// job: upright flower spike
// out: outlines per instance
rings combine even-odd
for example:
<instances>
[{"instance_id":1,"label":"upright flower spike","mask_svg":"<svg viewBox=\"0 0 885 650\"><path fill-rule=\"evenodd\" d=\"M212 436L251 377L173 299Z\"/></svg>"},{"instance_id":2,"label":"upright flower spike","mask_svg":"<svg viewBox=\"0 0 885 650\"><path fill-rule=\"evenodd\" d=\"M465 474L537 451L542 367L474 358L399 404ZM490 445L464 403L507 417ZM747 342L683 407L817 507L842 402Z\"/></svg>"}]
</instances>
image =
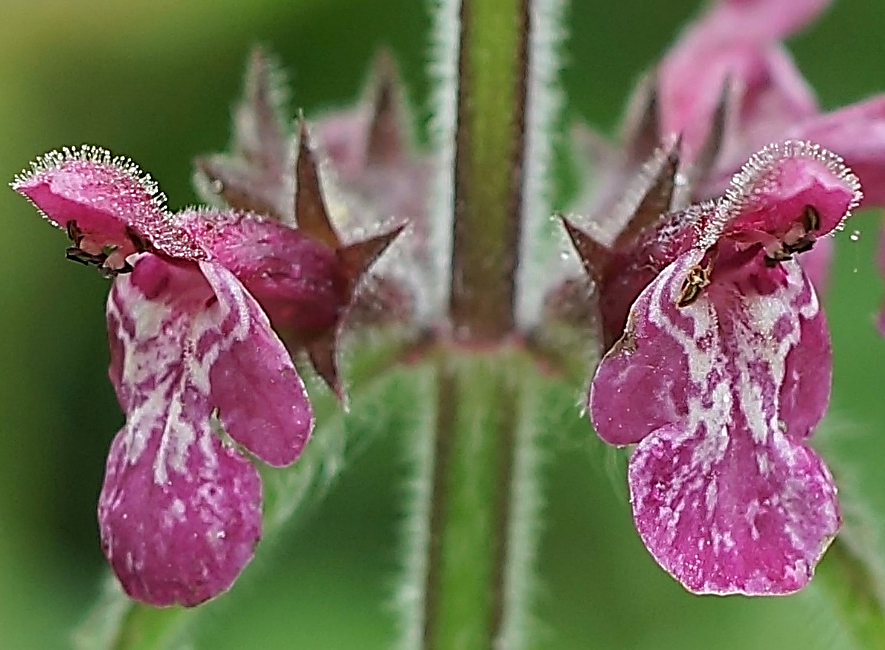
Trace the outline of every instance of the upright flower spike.
<instances>
[{"instance_id":1,"label":"upright flower spike","mask_svg":"<svg viewBox=\"0 0 885 650\"><path fill-rule=\"evenodd\" d=\"M838 225L861 199L858 180L835 155L813 144L790 142L758 152L733 179L731 188L720 200L695 207L695 242L675 257L641 293L629 312L626 330L599 364L588 399L592 422L601 438L615 445L636 444L628 469L632 509L638 532L655 560L689 590L698 593L784 594L802 589L841 524L835 486L825 465L806 442L827 408L831 379L831 350L826 324L811 282L793 258Z\"/></svg>"},{"instance_id":2,"label":"upright flower spike","mask_svg":"<svg viewBox=\"0 0 885 650\"><path fill-rule=\"evenodd\" d=\"M30 199L53 224L67 230L80 254L116 276L107 307L111 356L110 377L127 421L112 443L98 513L103 550L126 591L133 597L155 605L195 605L227 589L250 559L261 535L261 486L254 466L219 436L215 428L222 427L233 441L270 465L288 465L297 458L312 429L313 419L307 395L289 356L258 303L235 275L201 238L204 232L190 227L190 216L168 214L154 184L131 162L93 147L46 155L15 180L13 188ZM259 261L266 252L258 245L250 251Z\"/></svg>"}]
</instances>

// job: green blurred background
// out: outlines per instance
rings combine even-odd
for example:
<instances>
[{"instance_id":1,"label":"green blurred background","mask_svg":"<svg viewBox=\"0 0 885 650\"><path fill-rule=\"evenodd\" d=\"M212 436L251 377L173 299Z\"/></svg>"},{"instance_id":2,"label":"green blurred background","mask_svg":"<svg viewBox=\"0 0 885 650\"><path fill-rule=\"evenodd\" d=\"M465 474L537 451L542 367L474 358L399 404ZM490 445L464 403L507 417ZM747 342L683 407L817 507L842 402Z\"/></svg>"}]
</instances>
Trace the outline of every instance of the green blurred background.
<instances>
[{"instance_id":1,"label":"green blurred background","mask_svg":"<svg viewBox=\"0 0 885 650\"><path fill-rule=\"evenodd\" d=\"M9 179L39 153L65 145L93 143L130 156L159 180L174 209L196 201L190 185L192 155L222 149L229 135L229 107L239 91L246 52L257 42L278 53L294 81L294 105L308 112L346 103L361 92L367 62L380 45L390 46L399 61L422 129L426 121L425 38L429 23L424 3L413 0L311 0L236 2L232 0L5 0L0 18L0 178ZM107 446L122 420L107 380L103 302L109 285L96 272L64 261L65 237L42 222L25 202L7 190L0 197L6 244L0 259L0 437L0 649L64 648L69 631L98 593L103 567L93 515ZM777 600L690 597L652 564L631 527L621 464L589 439L589 428L563 407L560 440L549 455L549 518L541 549L541 648L840 648L842 634L819 590ZM380 440L356 460L324 504L275 547L259 553L248 578L225 598L229 602L206 616L197 648L387 648L395 635L390 597L396 576L404 452L392 437ZM873 319L881 299L881 281L873 266L880 216L867 211L852 222L838 240L838 268L827 299L837 356L831 423L820 437L843 483L855 486L875 513L873 532L885 535L885 491L882 486L885 344L874 331ZM587 2L571 7L563 82L570 99L566 113L613 130L632 82L665 48L697 6L694 0ZM844 0L790 45L826 108L885 91L881 52L885 10L882 0Z\"/></svg>"}]
</instances>

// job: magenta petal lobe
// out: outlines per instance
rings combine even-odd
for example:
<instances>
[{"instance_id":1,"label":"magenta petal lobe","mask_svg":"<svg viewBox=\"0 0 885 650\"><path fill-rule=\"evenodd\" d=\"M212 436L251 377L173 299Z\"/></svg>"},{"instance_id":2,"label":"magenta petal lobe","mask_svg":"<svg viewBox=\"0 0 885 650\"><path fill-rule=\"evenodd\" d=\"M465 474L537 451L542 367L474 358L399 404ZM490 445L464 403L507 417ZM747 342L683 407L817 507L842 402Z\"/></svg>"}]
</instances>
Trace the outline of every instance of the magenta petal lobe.
<instances>
[{"instance_id":1,"label":"magenta petal lobe","mask_svg":"<svg viewBox=\"0 0 885 650\"><path fill-rule=\"evenodd\" d=\"M215 263L171 262L150 253L135 258L132 272L115 280L108 302L107 314L111 351L110 377L127 421L113 443L99 505L99 520L103 543L108 558L130 596L158 605L195 605L227 589L251 557L260 534L262 488L255 468L235 447L223 441L217 429L220 422L233 439L272 465L289 464L298 456L314 423L306 393L291 361L261 309L230 271Z\"/></svg>"},{"instance_id":2,"label":"magenta petal lobe","mask_svg":"<svg viewBox=\"0 0 885 650\"><path fill-rule=\"evenodd\" d=\"M125 590L131 597L158 606L177 605L194 606L227 590L252 557L254 548L260 538L261 518L261 486L257 470L233 449L224 446L207 426L201 430L199 439L185 451L180 470L167 473L162 481L157 480L157 463L162 459L162 447L166 441L161 430L150 431L146 447L133 459L133 440L139 435L127 424L114 440L109 454L105 479L100 496L98 514L103 550Z\"/></svg>"},{"instance_id":3,"label":"magenta petal lobe","mask_svg":"<svg viewBox=\"0 0 885 650\"><path fill-rule=\"evenodd\" d=\"M658 430L639 444L630 460L629 481L635 523L644 543L660 565L694 593L767 595L792 593L802 588L812 576L815 566L841 525L834 481L824 464L811 449L772 428L765 444L756 442L751 431L710 421L698 423L693 430L684 430L675 425Z\"/></svg>"},{"instance_id":4,"label":"magenta petal lobe","mask_svg":"<svg viewBox=\"0 0 885 650\"><path fill-rule=\"evenodd\" d=\"M258 304L229 271L217 264L203 262L199 264L216 297L221 313L214 328L224 336L222 348L210 370L211 397L219 413L219 418L228 435L266 463L276 466L288 465L298 457L313 428L313 415L305 388L283 344L271 328L267 317Z\"/></svg>"},{"instance_id":5,"label":"magenta petal lobe","mask_svg":"<svg viewBox=\"0 0 885 650\"><path fill-rule=\"evenodd\" d=\"M702 250L689 251L670 265L643 291L632 307L626 333L601 362L591 388L590 407L594 425L602 439L615 444L639 443L630 462L629 479L636 527L654 558L689 590L700 593L778 594L802 588L840 524L835 484L821 461L804 443L827 408L831 376L831 351L826 325L811 283L795 261L768 266L757 248L746 250L722 239L710 281L691 302L679 303L688 276L708 258Z\"/></svg>"}]
</instances>

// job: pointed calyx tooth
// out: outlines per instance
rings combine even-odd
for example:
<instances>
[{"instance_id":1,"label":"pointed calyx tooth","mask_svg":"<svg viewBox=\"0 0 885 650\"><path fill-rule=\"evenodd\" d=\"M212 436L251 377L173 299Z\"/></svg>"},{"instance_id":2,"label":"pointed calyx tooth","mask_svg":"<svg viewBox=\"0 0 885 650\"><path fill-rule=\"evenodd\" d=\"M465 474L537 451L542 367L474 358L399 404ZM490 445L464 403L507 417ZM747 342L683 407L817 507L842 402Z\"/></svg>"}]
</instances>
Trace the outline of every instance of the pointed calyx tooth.
<instances>
[{"instance_id":1,"label":"pointed calyx tooth","mask_svg":"<svg viewBox=\"0 0 885 650\"><path fill-rule=\"evenodd\" d=\"M401 224L388 231L365 240L355 242L342 247L337 250L337 254L342 266L342 271L350 284L351 291L370 267L404 229L407 224Z\"/></svg>"},{"instance_id":2,"label":"pointed calyx tooth","mask_svg":"<svg viewBox=\"0 0 885 650\"><path fill-rule=\"evenodd\" d=\"M647 179L649 184L638 204L633 214L614 242L613 248L617 249L628 246L646 231L656 226L671 209L680 160L681 138L678 138L669 149L666 155L658 166L656 171L652 168L653 175ZM656 161L653 156L652 162Z\"/></svg>"},{"instance_id":3,"label":"pointed calyx tooth","mask_svg":"<svg viewBox=\"0 0 885 650\"><path fill-rule=\"evenodd\" d=\"M598 285L603 281L606 266L611 256L611 251L605 246L599 243L572 223L569 219L560 214L558 216L562 222L588 276Z\"/></svg>"},{"instance_id":4,"label":"pointed calyx tooth","mask_svg":"<svg viewBox=\"0 0 885 650\"><path fill-rule=\"evenodd\" d=\"M373 94L371 108L372 112L366 152L367 164L388 164L401 158L404 143L401 131L403 126L401 86L395 63L389 51L384 48L376 58L374 66Z\"/></svg>"},{"instance_id":5,"label":"pointed calyx tooth","mask_svg":"<svg viewBox=\"0 0 885 650\"><path fill-rule=\"evenodd\" d=\"M287 93L284 76L275 60L259 46L251 51L245 82L244 94L236 109L234 131L234 147L249 163L280 174L285 164L287 153L287 119L286 115Z\"/></svg>"},{"instance_id":6,"label":"pointed calyx tooth","mask_svg":"<svg viewBox=\"0 0 885 650\"><path fill-rule=\"evenodd\" d=\"M656 75L652 74L645 77L639 84L634 100L628 110L623 133L623 145L628 163L638 166L648 159L661 144L661 138L658 99L658 83Z\"/></svg>"},{"instance_id":7,"label":"pointed calyx tooth","mask_svg":"<svg viewBox=\"0 0 885 650\"><path fill-rule=\"evenodd\" d=\"M338 271L346 284L346 300L338 309L335 324L311 336L303 345L317 373L333 391L338 399L343 403L345 398L342 386L339 379L337 362L338 338L345 316L353 306L357 287L371 266L403 229L406 225L400 225L389 231L368 239L337 248L335 252L338 260Z\"/></svg>"},{"instance_id":8,"label":"pointed calyx tooth","mask_svg":"<svg viewBox=\"0 0 885 650\"><path fill-rule=\"evenodd\" d=\"M330 328L313 339L305 346L311 363L318 374L334 393L339 402L344 403L345 397L338 370L337 357L338 328Z\"/></svg>"},{"instance_id":9,"label":"pointed calyx tooth","mask_svg":"<svg viewBox=\"0 0 885 650\"><path fill-rule=\"evenodd\" d=\"M313 239L326 245L335 250L341 248L341 242L332 224L327 211L320 184L317 163L311 145L304 116L299 117L299 147L296 165L295 217L299 230Z\"/></svg>"},{"instance_id":10,"label":"pointed calyx tooth","mask_svg":"<svg viewBox=\"0 0 885 650\"><path fill-rule=\"evenodd\" d=\"M696 187L703 183L716 163L723 148L732 97L733 84L730 77L725 78L719 100L712 118L709 131L688 172L690 187Z\"/></svg>"}]
</instances>

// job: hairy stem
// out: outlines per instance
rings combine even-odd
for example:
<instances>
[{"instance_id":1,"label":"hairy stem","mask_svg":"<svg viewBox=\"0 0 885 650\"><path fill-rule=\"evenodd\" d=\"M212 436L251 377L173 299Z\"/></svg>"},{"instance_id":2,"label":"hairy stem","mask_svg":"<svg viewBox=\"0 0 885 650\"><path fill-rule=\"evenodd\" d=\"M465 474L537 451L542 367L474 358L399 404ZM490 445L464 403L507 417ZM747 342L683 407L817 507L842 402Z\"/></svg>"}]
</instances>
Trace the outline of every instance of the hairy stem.
<instances>
[{"instance_id":1,"label":"hairy stem","mask_svg":"<svg viewBox=\"0 0 885 650\"><path fill-rule=\"evenodd\" d=\"M413 438L414 497L409 515L407 573L403 589L404 649L440 650L524 647L529 631L533 559L539 530L540 474L534 413L538 373L533 361L513 335L530 320L516 316L525 307L517 296L527 207L541 207L544 182L526 183L527 151L545 117L552 119L552 110L530 112L528 92L537 43L532 30L538 15L549 18L560 13L539 14L531 0L439 0L436 16L439 57L431 69L438 73L438 128L436 136L442 144L452 143L452 169L439 172L450 183L447 198L452 226L448 320L454 340L440 341L436 354L436 415L430 429ZM545 169L550 148L534 147L545 155L537 164Z\"/></svg>"},{"instance_id":2,"label":"hairy stem","mask_svg":"<svg viewBox=\"0 0 885 650\"><path fill-rule=\"evenodd\" d=\"M529 0L460 0L459 20L457 111L455 142L454 211L450 316L456 339L477 342L496 342L513 330L515 319L516 275L522 218L522 193L525 146L526 94L528 74Z\"/></svg>"},{"instance_id":3,"label":"hairy stem","mask_svg":"<svg viewBox=\"0 0 885 650\"><path fill-rule=\"evenodd\" d=\"M414 645L426 649L519 647L524 631L530 578L527 574L534 556L532 540L536 532L537 498L534 428L526 426L534 420L519 406L532 404L527 388L534 371L531 360L522 350L504 348L482 355L467 352L441 354L438 363L436 424L432 433L433 449L426 449L433 456L426 535L420 536L427 541L421 617L424 623Z\"/></svg>"}]
</instances>

